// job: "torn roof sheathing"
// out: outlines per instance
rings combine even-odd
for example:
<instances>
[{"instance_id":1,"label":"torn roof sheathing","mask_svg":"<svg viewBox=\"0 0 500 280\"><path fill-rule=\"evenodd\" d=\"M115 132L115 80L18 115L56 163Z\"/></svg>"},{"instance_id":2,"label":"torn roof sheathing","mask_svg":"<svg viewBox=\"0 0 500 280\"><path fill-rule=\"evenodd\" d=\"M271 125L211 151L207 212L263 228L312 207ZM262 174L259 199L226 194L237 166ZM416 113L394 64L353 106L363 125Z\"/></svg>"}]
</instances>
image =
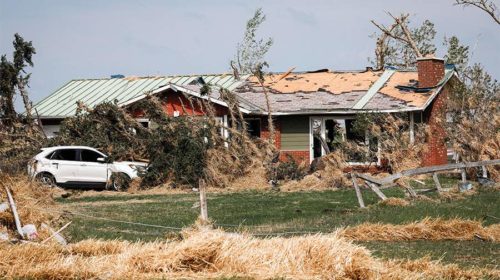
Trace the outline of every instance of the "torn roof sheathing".
<instances>
[{"instance_id":1,"label":"torn roof sheathing","mask_svg":"<svg viewBox=\"0 0 500 280\"><path fill-rule=\"evenodd\" d=\"M269 93L272 112L295 114L314 112L338 113L354 113L361 110L380 111L406 111L423 110L441 88L437 87L424 92L400 89L396 86L414 86L418 77L418 72L411 71L386 70L394 73L383 78L384 71L374 71L369 70L361 72L339 72L323 71L315 73L310 72L302 73L287 73L286 77L277 80L282 74L270 74L266 76L264 85ZM236 94L260 106L265 105L265 96L262 88L255 77L250 77L245 84L236 89ZM444 78L440 85L445 83L453 74L453 69L446 69Z\"/></svg>"},{"instance_id":2,"label":"torn roof sheathing","mask_svg":"<svg viewBox=\"0 0 500 280\"><path fill-rule=\"evenodd\" d=\"M282 75L272 74L266 76L264 85L270 89L273 93L316 92L320 89L320 91L324 91L336 94L340 94L346 92L368 90L373 83L378 80L383 71L348 72L329 72L309 73L290 73L285 77L278 79ZM248 82L257 84L257 79L253 76L249 78Z\"/></svg>"}]
</instances>

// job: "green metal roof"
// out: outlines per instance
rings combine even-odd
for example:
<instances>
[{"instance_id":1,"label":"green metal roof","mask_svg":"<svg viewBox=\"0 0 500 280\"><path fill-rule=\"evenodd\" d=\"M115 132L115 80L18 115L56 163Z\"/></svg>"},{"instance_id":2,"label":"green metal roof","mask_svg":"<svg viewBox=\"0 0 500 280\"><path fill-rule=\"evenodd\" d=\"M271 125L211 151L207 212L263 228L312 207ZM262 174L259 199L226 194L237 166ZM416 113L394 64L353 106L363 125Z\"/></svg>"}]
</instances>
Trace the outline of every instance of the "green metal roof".
<instances>
[{"instance_id":1,"label":"green metal roof","mask_svg":"<svg viewBox=\"0 0 500 280\"><path fill-rule=\"evenodd\" d=\"M85 79L73 80L69 82L44 99L37 103L34 107L42 118L63 118L73 116L77 108L77 102L80 101L87 106L92 108L98 104L116 100L121 103L170 83L182 86L187 85L197 78L202 77L208 84L218 86L232 91L239 86L246 79L236 80L231 74L216 74L214 75L194 75L172 76L148 77L105 78L101 79Z\"/></svg>"}]
</instances>

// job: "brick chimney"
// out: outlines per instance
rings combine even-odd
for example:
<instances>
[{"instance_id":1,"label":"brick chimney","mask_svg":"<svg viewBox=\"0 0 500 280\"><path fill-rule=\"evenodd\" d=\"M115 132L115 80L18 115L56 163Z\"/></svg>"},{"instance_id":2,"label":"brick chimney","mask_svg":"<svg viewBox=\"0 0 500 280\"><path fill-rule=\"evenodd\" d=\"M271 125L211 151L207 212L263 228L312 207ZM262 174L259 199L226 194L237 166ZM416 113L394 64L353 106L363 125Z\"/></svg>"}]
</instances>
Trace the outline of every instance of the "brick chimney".
<instances>
[{"instance_id":1,"label":"brick chimney","mask_svg":"<svg viewBox=\"0 0 500 280\"><path fill-rule=\"evenodd\" d=\"M439 82L444 77L445 71L445 66L444 59L437 58L433 55L428 55L428 56L417 58L417 64L418 76L419 88L423 88L432 87L436 86Z\"/></svg>"},{"instance_id":2,"label":"brick chimney","mask_svg":"<svg viewBox=\"0 0 500 280\"><path fill-rule=\"evenodd\" d=\"M423 166L428 166L446 164L447 162L447 149L445 141L446 135L443 125L443 121L445 121L446 101L445 103L448 93L448 88L444 87L425 111L426 119L430 129L427 141L427 149L423 157L422 162ZM445 65L444 60L431 55L425 57L417 58L418 82L418 87L423 88L434 87L443 79L445 72Z\"/></svg>"}]
</instances>

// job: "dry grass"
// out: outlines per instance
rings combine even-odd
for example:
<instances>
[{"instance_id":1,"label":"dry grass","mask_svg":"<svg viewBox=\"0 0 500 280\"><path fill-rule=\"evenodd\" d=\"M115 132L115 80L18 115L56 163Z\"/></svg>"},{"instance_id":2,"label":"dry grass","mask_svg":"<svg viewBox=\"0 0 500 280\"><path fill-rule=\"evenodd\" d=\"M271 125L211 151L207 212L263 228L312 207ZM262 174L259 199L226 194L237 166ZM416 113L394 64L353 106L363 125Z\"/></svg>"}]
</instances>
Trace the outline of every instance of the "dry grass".
<instances>
[{"instance_id":1,"label":"dry grass","mask_svg":"<svg viewBox=\"0 0 500 280\"><path fill-rule=\"evenodd\" d=\"M49 211L40 211L40 209L51 210L57 210L58 208L53 198L60 195L62 191L57 188L50 188L31 181L25 176L12 177L0 174L0 201L7 201L6 194L3 186L8 186L11 190L22 225L30 224L34 224L38 230L40 240L51 235L50 233L40 228L42 223L54 226L58 225L59 215ZM15 236L15 225L12 213L10 210L0 213L0 225L7 227L12 234L11 236Z\"/></svg>"},{"instance_id":2,"label":"dry grass","mask_svg":"<svg viewBox=\"0 0 500 280\"><path fill-rule=\"evenodd\" d=\"M383 200L378 203L379 205L392 206L397 206L402 207L410 205L410 202L404 199L400 198L392 197L390 197L385 200Z\"/></svg>"},{"instance_id":3,"label":"dry grass","mask_svg":"<svg viewBox=\"0 0 500 280\"><path fill-rule=\"evenodd\" d=\"M149 243L133 243L122 241L105 241L87 240L65 247L34 244L12 245L0 245L0 274L7 278L41 278L45 279L92 278L120 279L173 278L212 278L228 276L241 276L262 279L280 277L296 279L461 279L475 279L483 277L500 277L498 270L464 270L455 265L446 265L424 259L415 261L382 261L373 257L367 249L349 242L335 234L319 235L285 238L280 237L263 239L254 238L244 234L227 233L204 228L184 233L184 239L180 241L169 241Z\"/></svg>"},{"instance_id":4,"label":"dry grass","mask_svg":"<svg viewBox=\"0 0 500 280\"><path fill-rule=\"evenodd\" d=\"M496 242L500 242L500 224L495 224L484 228L479 221L455 219L448 220L427 218L422 221L401 225L375 223L366 223L352 227L348 227L340 231L340 235L351 240L362 241L369 241L373 240L384 241L399 241L422 240L457 240L461 241L468 240L473 240L479 237L482 239Z\"/></svg>"}]
</instances>

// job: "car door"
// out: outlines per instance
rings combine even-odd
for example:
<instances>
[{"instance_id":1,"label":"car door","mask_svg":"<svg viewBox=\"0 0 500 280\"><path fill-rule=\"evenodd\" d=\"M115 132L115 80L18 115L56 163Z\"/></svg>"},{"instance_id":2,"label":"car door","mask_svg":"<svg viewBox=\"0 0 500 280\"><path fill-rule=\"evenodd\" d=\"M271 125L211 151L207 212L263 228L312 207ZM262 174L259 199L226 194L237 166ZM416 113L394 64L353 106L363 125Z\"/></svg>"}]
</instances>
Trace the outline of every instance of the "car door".
<instances>
[{"instance_id":1,"label":"car door","mask_svg":"<svg viewBox=\"0 0 500 280\"><path fill-rule=\"evenodd\" d=\"M52 170L56 179L57 183L62 183L79 181L79 174L80 163L77 159L77 149L59 149L55 150L50 159L51 170Z\"/></svg>"},{"instance_id":2,"label":"car door","mask_svg":"<svg viewBox=\"0 0 500 280\"><path fill-rule=\"evenodd\" d=\"M104 162L100 162L96 159L101 158L105 158L105 155L92 150L86 149L80 149L80 167L79 171L80 177L83 182L106 182L108 177L108 164Z\"/></svg>"}]
</instances>

